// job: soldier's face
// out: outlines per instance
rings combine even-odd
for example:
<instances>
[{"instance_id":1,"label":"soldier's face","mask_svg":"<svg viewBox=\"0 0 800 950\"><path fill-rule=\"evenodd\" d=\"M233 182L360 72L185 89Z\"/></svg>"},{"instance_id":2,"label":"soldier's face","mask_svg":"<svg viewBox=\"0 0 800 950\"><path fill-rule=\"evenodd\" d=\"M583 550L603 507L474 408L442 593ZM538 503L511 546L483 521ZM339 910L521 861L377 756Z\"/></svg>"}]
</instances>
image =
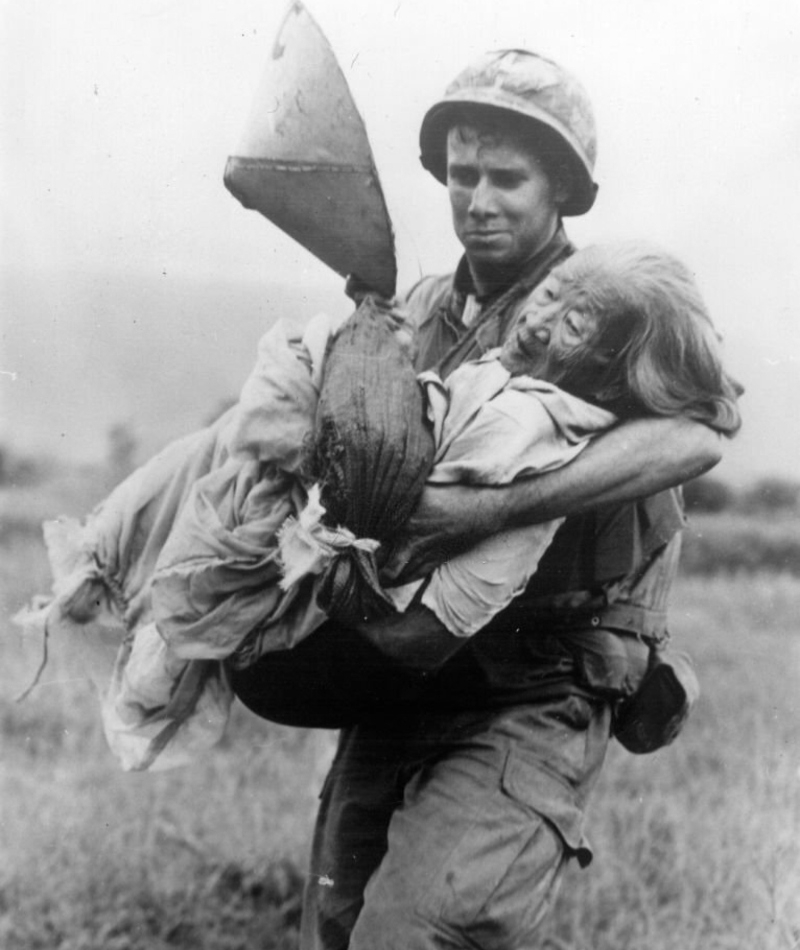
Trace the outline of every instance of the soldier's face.
<instances>
[{"instance_id":1,"label":"soldier's face","mask_svg":"<svg viewBox=\"0 0 800 950\"><path fill-rule=\"evenodd\" d=\"M520 267L548 243L556 231L559 219L558 204L561 198L556 188L534 156L511 140L481 136L477 129L462 127L449 131L447 147L447 181L455 232L463 246L474 277L489 276L493 270L510 271Z\"/></svg>"}]
</instances>

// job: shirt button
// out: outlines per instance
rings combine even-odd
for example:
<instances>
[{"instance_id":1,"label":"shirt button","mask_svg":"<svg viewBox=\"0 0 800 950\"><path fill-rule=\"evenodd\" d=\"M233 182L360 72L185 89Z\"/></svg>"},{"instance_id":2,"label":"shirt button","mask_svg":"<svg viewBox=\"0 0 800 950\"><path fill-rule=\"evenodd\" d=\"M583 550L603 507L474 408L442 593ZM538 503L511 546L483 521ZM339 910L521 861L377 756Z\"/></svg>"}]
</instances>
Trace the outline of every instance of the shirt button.
<instances>
[{"instance_id":1,"label":"shirt button","mask_svg":"<svg viewBox=\"0 0 800 950\"><path fill-rule=\"evenodd\" d=\"M593 615L590 622L593 627L595 627L599 626L600 622L600 617L597 615Z\"/></svg>"}]
</instances>

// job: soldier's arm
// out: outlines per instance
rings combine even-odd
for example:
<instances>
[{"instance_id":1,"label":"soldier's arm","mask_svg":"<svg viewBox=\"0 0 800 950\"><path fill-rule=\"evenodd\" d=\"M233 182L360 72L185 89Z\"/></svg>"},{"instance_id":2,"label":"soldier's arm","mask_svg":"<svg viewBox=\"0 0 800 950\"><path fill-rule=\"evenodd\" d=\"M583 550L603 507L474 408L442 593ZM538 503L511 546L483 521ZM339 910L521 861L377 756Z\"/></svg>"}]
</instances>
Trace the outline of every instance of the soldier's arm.
<instances>
[{"instance_id":1,"label":"soldier's arm","mask_svg":"<svg viewBox=\"0 0 800 950\"><path fill-rule=\"evenodd\" d=\"M433 612L422 604L418 603L410 606L405 612L394 614L385 618L356 626L360 634L384 654L407 669L420 673L430 672L438 668L469 640L465 637L456 637L441 623Z\"/></svg>"},{"instance_id":2,"label":"soldier's arm","mask_svg":"<svg viewBox=\"0 0 800 950\"><path fill-rule=\"evenodd\" d=\"M394 549L383 577L406 580L427 575L439 564L474 545L478 541L505 528L537 523L589 510L603 504L627 502L678 485L709 470L721 460L721 436L706 426L680 417L634 420L612 429L594 441L574 461L561 469L501 487L444 486L427 488L412 519Z\"/></svg>"}]
</instances>

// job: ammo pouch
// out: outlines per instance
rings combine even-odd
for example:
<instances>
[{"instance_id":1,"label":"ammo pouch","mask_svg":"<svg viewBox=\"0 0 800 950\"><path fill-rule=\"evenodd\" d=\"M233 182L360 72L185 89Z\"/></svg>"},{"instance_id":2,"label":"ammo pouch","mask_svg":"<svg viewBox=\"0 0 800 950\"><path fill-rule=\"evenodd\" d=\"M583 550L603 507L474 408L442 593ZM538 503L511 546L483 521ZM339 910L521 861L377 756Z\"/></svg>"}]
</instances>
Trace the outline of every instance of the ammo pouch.
<instances>
[{"instance_id":1,"label":"ammo pouch","mask_svg":"<svg viewBox=\"0 0 800 950\"><path fill-rule=\"evenodd\" d=\"M699 685L691 659L684 653L661 648L653 648L650 665L637 691L630 697L619 702L614 712L612 731L617 740L629 751L637 754L650 753L671 743L681 731L700 692Z\"/></svg>"},{"instance_id":2,"label":"ammo pouch","mask_svg":"<svg viewBox=\"0 0 800 950\"><path fill-rule=\"evenodd\" d=\"M640 754L652 752L669 744L677 737L699 695L699 685L691 659L686 654L669 649L664 614L627 604L608 606L560 635L560 640L574 658L578 684L611 702L613 707L612 734L630 752Z\"/></svg>"}]
</instances>

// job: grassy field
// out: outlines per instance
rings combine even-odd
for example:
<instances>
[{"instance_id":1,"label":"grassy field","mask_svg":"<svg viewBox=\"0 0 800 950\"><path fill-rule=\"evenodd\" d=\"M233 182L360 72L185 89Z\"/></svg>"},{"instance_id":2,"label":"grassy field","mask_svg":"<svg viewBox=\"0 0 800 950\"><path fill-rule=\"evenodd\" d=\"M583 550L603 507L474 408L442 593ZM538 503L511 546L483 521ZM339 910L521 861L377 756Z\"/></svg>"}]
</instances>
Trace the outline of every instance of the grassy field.
<instances>
[{"instance_id":1,"label":"grassy field","mask_svg":"<svg viewBox=\"0 0 800 950\"><path fill-rule=\"evenodd\" d=\"M24 643L7 618L32 595L49 585L37 521L58 511L81 513L104 491L102 478L86 472L50 491L7 491L0 497L4 519L0 558L0 942L2 950L189 950L262 950L295 947L303 869L317 794L331 750L333 735L268 726L237 708L226 742L201 762L185 769L155 774L123 774L104 747L92 687L70 675L57 656L40 688L22 704L12 701L38 665L38 646ZM633 757L614 745L591 812L590 835L597 857L588 871L572 870L540 944L552 950L786 950L800 946L800 580L789 571L682 576L674 598L673 631L676 642L694 654L704 694L680 741L653 756Z\"/></svg>"},{"instance_id":2,"label":"grassy field","mask_svg":"<svg viewBox=\"0 0 800 950\"><path fill-rule=\"evenodd\" d=\"M588 871L574 874L566 886L552 923L551 948L663 950L774 950L800 947L800 581L772 575L742 575L712 578L682 578L674 595L673 638L694 655L704 693L681 738L674 745L651 756L633 757L615 745L592 808L592 838L598 856Z\"/></svg>"}]
</instances>

